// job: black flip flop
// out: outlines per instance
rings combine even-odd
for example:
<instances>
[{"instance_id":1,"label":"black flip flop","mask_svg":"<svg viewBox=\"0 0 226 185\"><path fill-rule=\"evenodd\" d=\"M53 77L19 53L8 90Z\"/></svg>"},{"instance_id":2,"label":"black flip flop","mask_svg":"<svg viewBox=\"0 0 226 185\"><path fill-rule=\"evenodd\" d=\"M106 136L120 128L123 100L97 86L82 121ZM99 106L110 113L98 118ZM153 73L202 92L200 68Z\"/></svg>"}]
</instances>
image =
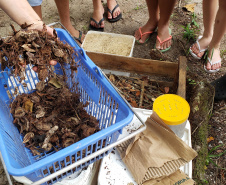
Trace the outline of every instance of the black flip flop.
<instances>
[{"instance_id":1,"label":"black flip flop","mask_svg":"<svg viewBox=\"0 0 226 185\"><path fill-rule=\"evenodd\" d=\"M100 31L104 32L102 31L104 31L104 28L98 27L100 28L95 27L90 24L89 26L89 30ZM98 22L94 19L91 17L90 19L95 22L99 27L104 20L104 18L103 18Z\"/></svg>"},{"instance_id":2,"label":"black flip flop","mask_svg":"<svg viewBox=\"0 0 226 185\"><path fill-rule=\"evenodd\" d=\"M215 99L218 100L222 100L226 99L226 73L225 75L218 79L210 83L215 87Z\"/></svg>"},{"instance_id":3,"label":"black flip flop","mask_svg":"<svg viewBox=\"0 0 226 185\"><path fill-rule=\"evenodd\" d=\"M117 17L113 18L113 14L115 10L115 9L119 7L118 3L113 9L114 10L110 10L108 7L108 12L112 15L112 19L108 19L109 22L116 22L122 18L122 13L120 13Z\"/></svg>"},{"instance_id":4,"label":"black flip flop","mask_svg":"<svg viewBox=\"0 0 226 185\"><path fill-rule=\"evenodd\" d=\"M72 37L79 42L81 45L82 43L81 39L82 37L82 33L83 35L82 31L78 30L79 32L79 37Z\"/></svg>"}]
</instances>

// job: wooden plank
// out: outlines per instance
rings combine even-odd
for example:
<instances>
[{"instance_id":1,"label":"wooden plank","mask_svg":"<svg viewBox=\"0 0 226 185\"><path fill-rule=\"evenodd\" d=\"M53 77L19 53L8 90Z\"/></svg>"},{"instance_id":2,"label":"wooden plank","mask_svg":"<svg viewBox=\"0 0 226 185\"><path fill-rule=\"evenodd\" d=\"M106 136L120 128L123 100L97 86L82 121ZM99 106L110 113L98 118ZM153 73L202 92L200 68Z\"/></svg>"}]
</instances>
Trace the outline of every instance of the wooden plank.
<instances>
[{"instance_id":1,"label":"wooden plank","mask_svg":"<svg viewBox=\"0 0 226 185\"><path fill-rule=\"evenodd\" d=\"M149 75L164 76L174 78L176 77L178 70L178 64L176 63L171 62L154 60L130 57L120 56L101 53L90 52L86 52L86 53L93 62L98 66L103 69L113 70L118 71L124 71L132 73L145 74Z\"/></svg>"},{"instance_id":2,"label":"wooden plank","mask_svg":"<svg viewBox=\"0 0 226 185\"><path fill-rule=\"evenodd\" d=\"M177 94L182 97L186 99L186 74L187 60L185 56L180 56L179 59L179 70L178 83Z\"/></svg>"}]
</instances>

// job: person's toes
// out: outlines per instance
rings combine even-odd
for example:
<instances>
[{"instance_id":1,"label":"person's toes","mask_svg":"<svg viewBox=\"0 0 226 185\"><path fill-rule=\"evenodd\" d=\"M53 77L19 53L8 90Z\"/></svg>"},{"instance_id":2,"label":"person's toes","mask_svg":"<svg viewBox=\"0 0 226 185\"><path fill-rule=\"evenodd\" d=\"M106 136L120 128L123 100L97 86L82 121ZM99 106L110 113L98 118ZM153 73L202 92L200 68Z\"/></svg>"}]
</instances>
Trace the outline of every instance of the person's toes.
<instances>
[{"instance_id":1,"label":"person's toes","mask_svg":"<svg viewBox=\"0 0 226 185\"><path fill-rule=\"evenodd\" d=\"M114 13L114 18L118 17L120 13L120 8L118 7L115 14Z\"/></svg>"},{"instance_id":2,"label":"person's toes","mask_svg":"<svg viewBox=\"0 0 226 185\"><path fill-rule=\"evenodd\" d=\"M86 35L84 34L82 34L81 41L82 43L84 40Z\"/></svg>"},{"instance_id":3,"label":"person's toes","mask_svg":"<svg viewBox=\"0 0 226 185\"><path fill-rule=\"evenodd\" d=\"M212 67L213 70L218 69L221 67L221 63L216 63L218 64L214 64Z\"/></svg>"},{"instance_id":4,"label":"person's toes","mask_svg":"<svg viewBox=\"0 0 226 185\"><path fill-rule=\"evenodd\" d=\"M144 42L141 38L139 41L140 44L143 44Z\"/></svg>"},{"instance_id":5,"label":"person's toes","mask_svg":"<svg viewBox=\"0 0 226 185\"><path fill-rule=\"evenodd\" d=\"M137 32L136 30L134 36L136 40L139 40L140 38L140 34L138 29Z\"/></svg>"},{"instance_id":6,"label":"person's toes","mask_svg":"<svg viewBox=\"0 0 226 185\"><path fill-rule=\"evenodd\" d=\"M102 21L100 27L103 28L104 28L104 21Z\"/></svg>"},{"instance_id":7,"label":"person's toes","mask_svg":"<svg viewBox=\"0 0 226 185\"><path fill-rule=\"evenodd\" d=\"M207 70L211 70L211 64L208 62L207 61L206 68Z\"/></svg>"},{"instance_id":8,"label":"person's toes","mask_svg":"<svg viewBox=\"0 0 226 185\"><path fill-rule=\"evenodd\" d=\"M110 12L108 12L108 19L112 19L112 14L111 16Z\"/></svg>"},{"instance_id":9,"label":"person's toes","mask_svg":"<svg viewBox=\"0 0 226 185\"><path fill-rule=\"evenodd\" d=\"M95 24L92 20L90 23L94 28Z\"/></svg>"},{"instance_id":10,"label":"person's toes","mask_svg":"<svg viewBox=\"0 0 226 185\"><path fill-rule=\"evenodd\" d=\"M193 53L197 55L199 51L197 47L197 44L196 43L192 45L192 49Z\"/></svg>"},{"instance_id":11,"label":"person's toes","mask_svg":"<svg viewBox=\"0 0 226 185\"><path fill-rule=\"evenodd\" d=\"M199 56L197 57L202 57L204 53L205 52L201 52L195 55Z\"/></svg>"},{"instance_id":12,"label":"person's toes","mask_svg":"<svg viewBox=\"0 0 226 185\"><path fill-rule=\"evenodd\" d=\"M169 48L170 46L170 41L171 40L167 41L165 45L165 49Z\"/></svg>"},{"instance_id":13,"label":"person's toes","mask_svg":"<svg viewBox=\"0 0 226 185\"><path fill-rule=\"evenodd\" d=\"M156 43L156 49L157 49L161 50L161 46L158 40Z\"/></svg>"}]
</instances>

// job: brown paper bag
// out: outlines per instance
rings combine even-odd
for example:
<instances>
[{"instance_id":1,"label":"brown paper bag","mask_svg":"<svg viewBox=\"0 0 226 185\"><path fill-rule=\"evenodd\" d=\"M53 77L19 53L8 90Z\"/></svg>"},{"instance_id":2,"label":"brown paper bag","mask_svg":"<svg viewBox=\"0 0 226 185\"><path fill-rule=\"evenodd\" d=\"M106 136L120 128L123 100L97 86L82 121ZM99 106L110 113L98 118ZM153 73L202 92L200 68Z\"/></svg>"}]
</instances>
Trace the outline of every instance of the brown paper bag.
<instances>
[{"instance_id":1,"label":"brown paper bag","mask_svg":"<svg viewBox=\"0 0 226 185\"><path fill-rule=\"evenodd\" d=\"M156 113L153 113L150 118L147 119L146 123L147 129L143 132L137 135L135 138L120 145L118 147L119 152L124 162L132 174L134 178L138 184L142 184L147 181L153 179L165 177L175 172L182 166L187 163L191 160L197 156L197 152L190 147L172 132L166 124L160 119Z\"/></svg>"},{"instance_id":2,"label":"brown paper bag","mask_svg":"<svg viewBox=\"0 0 226 185\"><path fill-rule=\"evenodd\" d=\"M149 180L143 183L142 185L193 185L196 183L185 174L182 171L178 170L177 171L170 175L165 177Z\"/></svg>"}]
</instances>

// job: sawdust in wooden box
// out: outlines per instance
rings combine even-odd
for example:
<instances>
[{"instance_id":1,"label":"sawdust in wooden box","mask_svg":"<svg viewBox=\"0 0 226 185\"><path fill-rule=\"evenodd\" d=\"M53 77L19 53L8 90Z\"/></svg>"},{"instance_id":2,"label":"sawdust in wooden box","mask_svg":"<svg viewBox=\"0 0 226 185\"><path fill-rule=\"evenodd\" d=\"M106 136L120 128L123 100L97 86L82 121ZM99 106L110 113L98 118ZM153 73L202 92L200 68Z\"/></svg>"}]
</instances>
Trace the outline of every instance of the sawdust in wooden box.
<instances>
[{"instance_id":1,"label":"sawdust in wooden box","mask_svg":"<svg viewBox=\"0 0 226 185\"><path fill-rule=\"evenodd\" d=\"M95 33L96 34L92 33L91 34L87 34L85 40L83 44L83 49L85 49L87 51L104 53L111 54L126 56L130 56L131 51L133 44L133 39L125 36L117 35L119 36L109 34Z\"/></svg>"}]
</instances>

